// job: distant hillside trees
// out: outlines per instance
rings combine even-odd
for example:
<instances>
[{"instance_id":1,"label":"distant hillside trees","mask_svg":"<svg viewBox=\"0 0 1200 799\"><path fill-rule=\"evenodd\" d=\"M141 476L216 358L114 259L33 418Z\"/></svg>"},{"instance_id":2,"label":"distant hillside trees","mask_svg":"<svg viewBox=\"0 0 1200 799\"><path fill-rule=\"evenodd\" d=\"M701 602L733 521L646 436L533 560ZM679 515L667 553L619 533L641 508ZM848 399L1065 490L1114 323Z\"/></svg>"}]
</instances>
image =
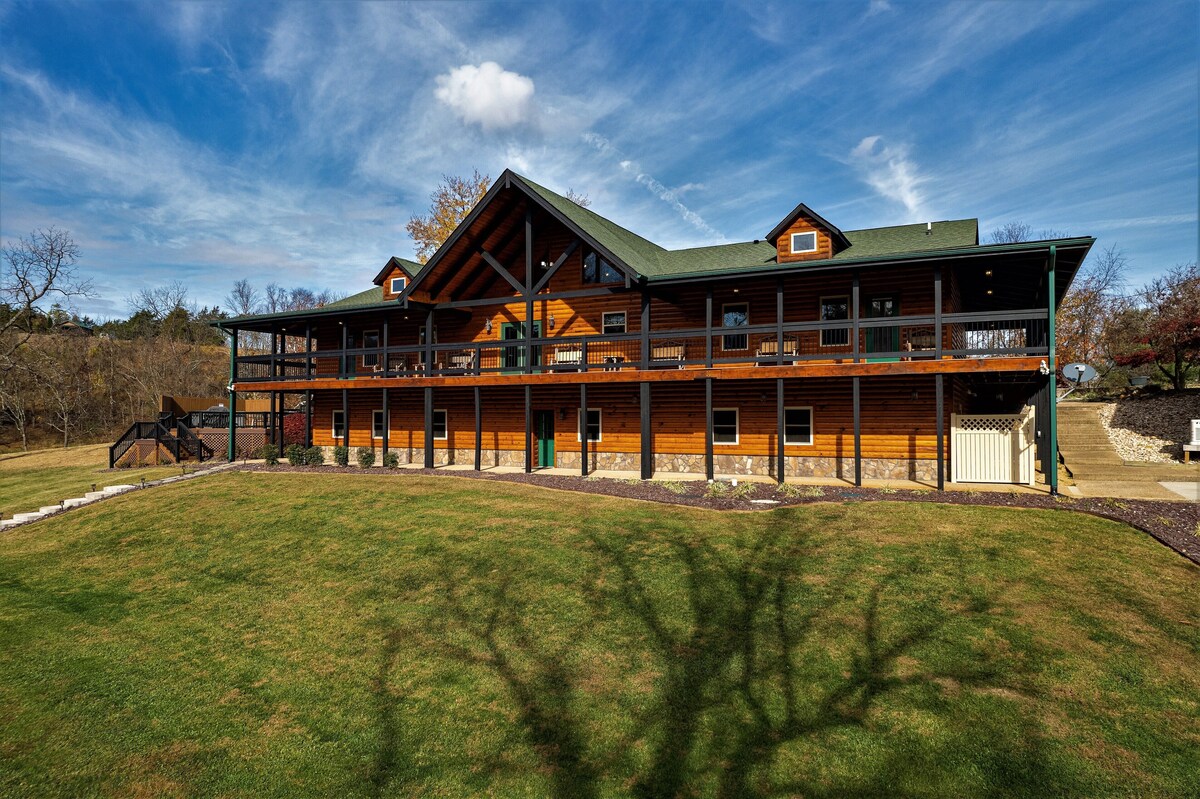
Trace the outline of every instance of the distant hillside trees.
<instances>
[{"instance_id":1,"label":"distant hillside trees","mask_svg":"<svg viewBox=\"0 0 1200 799\"><path fill-rule=\"evenodd\" d=\"M68 303L74 298L89 296L93 290L90 282L79 275L75 267L81 252L68 231L52 227L34 231L29 236L5 243L0 264L0 371L11 367L13 354L35 331L39 320L44 320L45 315L38 309L48 303Z\"/></svg>"},{"instance_id":2,"label":"distant hillside trees","mask_svg":"<svg viewBox=\"0 0 1200 799\"><path fill-rule=\"evenodd\" d=\"M1107 342L1117 364L1132 367L1153 365L1175 390L1185 388L1190 374L1200 367L1200 273L1195 262L1174 267L1142 288L1115 317L1109 326Z\"/></svg>"}]
</instances>

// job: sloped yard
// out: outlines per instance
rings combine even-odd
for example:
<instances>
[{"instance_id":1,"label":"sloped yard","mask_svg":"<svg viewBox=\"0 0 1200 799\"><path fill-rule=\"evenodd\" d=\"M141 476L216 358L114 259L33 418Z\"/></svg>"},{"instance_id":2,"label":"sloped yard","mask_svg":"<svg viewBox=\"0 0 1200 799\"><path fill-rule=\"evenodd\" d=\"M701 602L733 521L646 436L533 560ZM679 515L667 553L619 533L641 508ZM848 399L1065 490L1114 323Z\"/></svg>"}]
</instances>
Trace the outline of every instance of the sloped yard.
<instances>
[{"instance_id":1,"label":"sloped yard","mask_svg":"<svg viewBox=\"0 0 1200 799\"><path fill-rule=\"evenodd\" d=\"M13 530L0 544L0 795L43 796L948 796L1190 796L1200 792L1194 757L1200 742L1200 569L1123 524L1067 512L900 503L827 503L759 513L717 512L454 478L241 472L156 489Z\"/></svg>"},{"instance_id":2,"label":"sloped yard","mask_svg":"<svg viewBox=\"0 0 1200 799\"><path fill-rule=\"evenodd\" d=\"M150 467L112 471L107 469L108 444L67 447L0 455L0 515L9 519L14 513L35 510L41 506L55 503L67 498L80 496L91 489L92 483L101 486L139 482L143 477L148 481L179 474L181 469L176 466Z\"/></svg>"}]
</instances>

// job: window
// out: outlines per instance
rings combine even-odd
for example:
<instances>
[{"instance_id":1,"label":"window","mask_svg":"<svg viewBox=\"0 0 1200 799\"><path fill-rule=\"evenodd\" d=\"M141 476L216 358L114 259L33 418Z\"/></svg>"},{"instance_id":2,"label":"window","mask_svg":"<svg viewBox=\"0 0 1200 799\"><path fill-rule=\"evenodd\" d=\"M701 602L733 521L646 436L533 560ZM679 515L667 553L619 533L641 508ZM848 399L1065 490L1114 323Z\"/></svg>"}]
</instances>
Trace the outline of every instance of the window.
<instances>
[{"instance_id":1,"label":"window","mask_svg":"<svg viewBox=\"0 0 1200 799\"><path fill-rule=\"evenodd\" d=\"M425 345L426 341L426 329L423 325L419 330L419 345ZM438 344L438 332L437 325L434 325L433 332L433 343Z\"/></svg>"},{"instance_id":2,"label":"window","mask_svg":"<svg viewBox=\"0 0 1200 799\"><path fill-rule=\"evenodd\" d=\"M790 254L798 254L813 253L817 251L817 236L816 232L808 232L792 233L790 237Z\"/></svg>"},{"instance_id":3,"label":"window","mask_svg":"<svg viewBox=\"0 0 1200 799\"><path fill-rule=\"evenodd\" d=\"M433 438L436 440L447 440L447 410L433 410Z\"/></svg>"},{"instance_id":4,"label":"window","mask_svg":"<svg viewBox=\"0 0 1200 799\"><path fill-rule=\"evenodd\" d=\"M385 415L383 410L374 410L372 418L372 437L376 439L382 439L384 432L384 421Z\"/></svg>"},{"instance_id":5,"label":"window","mask_svg":"<svg viewBox=\"0 0 1200 799\"><path fill-rule=\"evenodd\" d=\"M723 445L735 445L739 442L738 431L739 413L738 409L713 409L713 416L712 431L714 444Z\"/></svg>"},{"instance_id":6,"label":"window","mask_svg":"<svg viewBox=\"0 0 1200 799\"><path fill-rule=\"evenodd\" d=\"M785 445L813 445L812 424L812 409L808 407L790 407L785 409L785 426L784 441Z\"/></svg>"},{"instance_id":7,"label":"window","mask_svg":"<svg viewBox=\"0 0 1200 799\"><path fill-rule=\"evenodd\" d=\"M390 279L389 292L393 294L399 294L403 292L406 286L406 277L394 277Z\"/></svg>"},{"instance_id":8,"label":"window","mask_svg":"<svg viewBox=\"0 0 1200 799\"><path fill-rule=\"evenodd\" d=\"M598 442L602 440L601 435L601 418L602 414L600 409L595 409L589 408L587 411L587 418L586 422L587 432L587 440L590 442ZM577 440L579 440L579 434L577 430Z\"/></svg>"},{"instance_id":9,"label":"window","mask_svg":"<svg viewBox=\"0 0 1200 799\"><path fill-rule=\"evenodd\" d=\"M848 300L846 296L821 298L820 321L830 321L847 320L849 316ZM849 344L849 330L845 328L821 330L820 341L821 346L844 346Z\"/></svg>"},{"instance_id":10,"label":"window","mask_svg":"<svg viewBox=\"0 0 1200 799\"><path fill-rule=\"evenodd\" d=\"M602 332L605 334L622 334L626 332L626 312L614 312L604 313L602 317Z\"/></svg>"},{"instance_id":11,"label":"window","mask_svg":"<svg viewBox=\"0 0 1200 799\"><path fill-rule=\"evenodd\" d=\"M362 346L364 349L369 348L375 348L380 346L380 336L376 329L371 331L364 331ZM365 368L371 368L379 365L379 354L376 353L362 355L362 366Z\"/></svg>"},{"instance_id":12,"label":"window","mask_svg":"<svg viewBox=\"0 0 1200 799\"><path fill-rule=\"evenodd\" d=\"M722 327L728 328L733 327L743 327L749 325L748 312L748 304L744 303L726 304L722 306ZM744 350L748 348L748 338L746 334L722 335L722 350Z\"/></svg>"},{"instance_id":13,"label":"window","mask_svg":"<svg viewBox=\"0 0 1200 799\"><path fill-rule=\"evenodd\" d=\"M337 439L345 437L345 419L343 409L332 410L331 430L333 439Z\"/></svg>"},{"instance_id":14,"label":"window","mask_svg":"<svg viewBox=\"0 0 1200 799\"><path fill-rule=\"evenodd\" d=\"M620 271L607 262L604 258L594 251L587 251L583 259L583 283L604 283L621 282L624 278Z\"/></svg>"}]
</instances>

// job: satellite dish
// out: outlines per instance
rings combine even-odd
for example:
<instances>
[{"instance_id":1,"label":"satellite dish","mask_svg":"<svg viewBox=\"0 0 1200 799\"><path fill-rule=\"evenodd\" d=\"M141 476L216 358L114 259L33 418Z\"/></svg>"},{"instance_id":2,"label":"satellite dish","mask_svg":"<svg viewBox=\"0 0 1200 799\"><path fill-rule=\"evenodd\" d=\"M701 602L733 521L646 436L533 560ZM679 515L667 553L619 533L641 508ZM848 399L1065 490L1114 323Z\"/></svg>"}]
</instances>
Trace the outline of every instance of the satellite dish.
<instances>
[{"instance_id":1,"label":"satellite dish","mask_svg":"<svg viewBox=\"0 0 1200 799\"><path fill-rule=\"evenodd\" d=\"M1093 380L1097 377L1097 373L1095 369L1089 365L1082 363L1072 363L1064 366L1062 370L1064 378L1077 384L1089 382Z\"/></svg>"}]
</instances>

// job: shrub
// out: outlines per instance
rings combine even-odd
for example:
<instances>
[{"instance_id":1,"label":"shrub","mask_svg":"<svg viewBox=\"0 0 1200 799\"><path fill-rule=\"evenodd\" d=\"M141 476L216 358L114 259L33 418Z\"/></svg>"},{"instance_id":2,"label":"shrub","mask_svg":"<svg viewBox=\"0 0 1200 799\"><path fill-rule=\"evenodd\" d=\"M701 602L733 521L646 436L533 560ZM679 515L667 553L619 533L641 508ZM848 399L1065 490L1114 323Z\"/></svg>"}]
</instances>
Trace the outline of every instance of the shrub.
<instances>
[{"instance_id":1,"label":"shrub","mask_svg":"<svg viewBox=\"0 0 1200 799\"><path fill-rule=\"evenodd\" d=\"M367 447L359 447L356 451L356 458L360 467L365 468L369 468L374 465L376 458L373 448Z\"/></svg>"},{"instance_id":2,"label":"shrub","mask_svg":"<svg viewBox=\"0 0 1200 799\"><path fill-rule=\"evenodd\" d=\"M261 454L267 465L277 465L279 462L279 450L277 446L273 444L265 444L261 450Z\"/></svg>"},{"instance_id":3,"label":"shrub","mask_svg":"<svg viewBox=\"0 0 1200 799\"><path fill-rule=\"evenodd\" d=\"M312 466L319 466L323 465L325 461L324 452L322 447L314 446L307 449L304 454L304 464Z\"/></svg>"},{"instance_id":4,"label":"shrub","mask_svg":"<svg viewBox=\"0 0 1200 799\"><path fill-rule=\"evenodd\" d=\"M709 498L720 498L726 496L730 490L730 486L726 483L718 481L713 481L707 484L705 495Z\"/></svg>"},{"instance_id":5,"label":"shrub","mask_svg":"<svg viewBox=\"0 0 1200 799\"><path fill-rule=\"evenodd\" d=\"M290 444L285 451L286 457L290 465L295 466L301 466L305 464L306 460L306 450L300 444Z\"/></svg>"},{"instance_id":6,"label":"shrub","mask_svg":"<svg viewBox=\"0 0 1200 799\"><path fill-rule=\"evenodd\" d=\"M348 465L349 459L349 448L344 445L339 445L334 447L334 460L336 465L344 467Z\"/></svg>"},{"instance_id":7,"label":"shrub","mask_svg":"<svg viewBox=\"0 0 1200 799\"><path fill-rule=\"evenodd\" d=\"M733 498L749 498L757 491L757 484L749 481L743 481L733 487L730 493Z\"/></svg>"},{"instance_id":8,"label":"shrub","mask_svg":"<svg viewBox=\"0 0 1200 799\"><path fill-rule=\"evenodd\" d=\"M390 451L383 455L382 463L385 468L394 469L399 467L399 457L397 453Z\"/></svg>"}]
</instances>

